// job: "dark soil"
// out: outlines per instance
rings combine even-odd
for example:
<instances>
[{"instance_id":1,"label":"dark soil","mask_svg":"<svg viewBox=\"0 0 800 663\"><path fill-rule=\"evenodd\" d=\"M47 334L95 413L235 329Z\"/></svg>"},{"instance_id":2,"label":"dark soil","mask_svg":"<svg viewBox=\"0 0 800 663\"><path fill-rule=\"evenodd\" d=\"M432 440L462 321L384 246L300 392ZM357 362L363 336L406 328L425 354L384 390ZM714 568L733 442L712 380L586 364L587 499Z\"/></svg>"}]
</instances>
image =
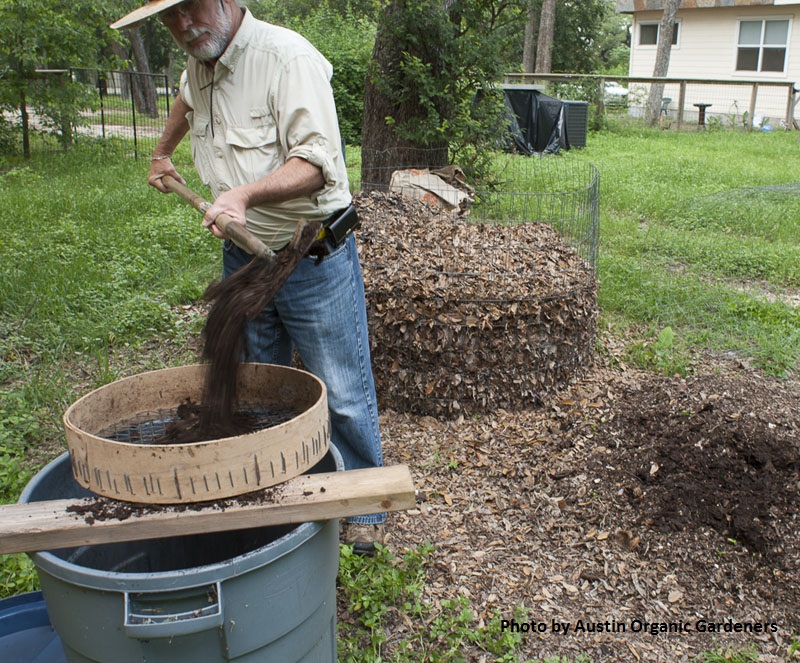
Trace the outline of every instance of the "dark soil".
<instances>
[{"instance_id":1,"label":"dark soil","mask_svg":"<svg viewBox=\"0 0 800 663\"><path fill-rule=\"evenodd\" d=\"M291 419L300 413L294 408L284 408L234 409L233 404L224 406L230 412L223 417L217 416L218 412L205 403L201 404L196 403L187 398L177 409L175 420L168 425L163 436L147 443L150 444L186 444L220 439L250 433L277 425ZM233 365L234 378L239 365L236 361ZM215 392L212 397L219 397Z\"/></svg>"},{"instance_id":2,"label":"dark soil","mask_svg":"<svg viewBox=\"0 0 800 663\"><path fill-rule=\"evenodd\" d=\"M769 395L755 392L752 384L717 375L708 375L679 381L667 379L655 380L644 390L640 387L629 388L621 395L614 420L603 434L616 446L613 465L605 458L595 460L591 468L620 486L627 505L635 515L634 522L664 532L711 528L732 545L740 545L755 553L762 562L777 562L784 552L783 534L775 524L798 509L797 482L800 469L800 448L797 443L797 421L776 421L769 408Z\"/></svg>"},{"instance_id":3,"label":"dark soil","mask_svg":"<svg viewBox=\"0 0 800 663\"><path fill-rule=\"evenodd\" d=\"M139 517L150 514L168 512L175 513L189 511L200 511L207 508L223 511L236 506L256 505L276 502L280 499L283 489L282 485L278 485L232 497L201 502L174 504L160 504L125 502L100 496L89 498L83 501L69 505L66 509L68 513L72 513L83 518L88 525L96 521L104 521L115 520L123 521L133 517Z\"/></svg>"},{"instance_id":4,"label":"dark soil","mask_svg":"<svg viewBox=\"0 0 800 663\"><path fill-rule=\"evenodd\" d=\"M384 410L381 419L386 464L408 463L418 492L418 509L388 515L388 546L398 554L431 541L435 548L428 563L424 599L434 616L451 614L447 601L466 596L479 627L496 615L509 618L522 606L529 621L564 622L615 620L630 625L633 619L690 625L685 633L609 632L527 635L522 646L523 661L560 658L573 663L588 655L593 662L697 663L704 652L754 648L759 663L785 663L800 660L791 647L800 632L800 376L772 377L733 357L699 358L690 377L664 377L623 364L624 342L605 335L601 360L580 379L540 407L451 420ZM385 658L389 659L405 637L423 661L432 644L426 623L390 610ZM775 633L700 632L695 626L701 618L720 624L775 623ZM459 654L470 663L491 663L496 657L468 645ZM340 598L339 629L345 629L354 616ZM99 517L115 518L113 508Z\"/></svg>"},{"instance_id":5,"label":"dark soil","mask_svg":"<svg viewBox=\"0 0 800 663\"><path fill-rule=\"evenodd\" d=\"M238 367L242 359L246 341L245 324L258 316L309 250L320 230L320 223L300 223L289 244L271 258L256 257L229 277L209 285L204 295L210 306L204 332L203 356L208 362L203 403L206 416L200 418L200 435L207 439L226 437L226 431L236 435L233 409L236 398L236 387Z\"/></svg>"}]
</instances>

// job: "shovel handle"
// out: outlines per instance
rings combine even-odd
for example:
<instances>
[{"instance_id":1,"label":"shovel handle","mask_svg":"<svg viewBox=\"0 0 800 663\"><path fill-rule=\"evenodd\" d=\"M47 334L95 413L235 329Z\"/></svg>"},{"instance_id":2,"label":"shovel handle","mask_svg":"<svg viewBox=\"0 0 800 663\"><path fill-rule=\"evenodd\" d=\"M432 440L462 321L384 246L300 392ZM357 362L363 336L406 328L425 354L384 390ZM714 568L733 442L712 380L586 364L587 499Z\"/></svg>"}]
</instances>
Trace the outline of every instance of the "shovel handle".
<instances>
[{"instance_id":1,"label":"shovel handle","mask_svg":"<svg viewBox=\"0 0 800 663\"><path fill-rule=\"evenodd\" d=\"M223 213L217 216L214 222L231 240L241 248L257 257L269 257L274 256L274 252L244 226ZM178 195L193 207L204 214L212 204L171 176L165 175L162 180L167 190Z\"/></svg>"}]
</instances>

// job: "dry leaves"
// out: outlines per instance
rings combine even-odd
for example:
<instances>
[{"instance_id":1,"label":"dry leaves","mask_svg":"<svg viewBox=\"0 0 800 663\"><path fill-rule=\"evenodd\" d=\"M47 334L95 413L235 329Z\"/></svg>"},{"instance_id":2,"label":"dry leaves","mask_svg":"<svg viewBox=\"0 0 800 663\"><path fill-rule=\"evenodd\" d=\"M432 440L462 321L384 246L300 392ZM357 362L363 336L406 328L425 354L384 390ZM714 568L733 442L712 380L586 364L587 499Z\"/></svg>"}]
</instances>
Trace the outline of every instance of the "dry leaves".
<instances>
[{"instance_id":1,"label":"dry leaves","mask_svg":"<svg viewBox=\"0 0 800 663\"><path fill-rule=\"evenodd\" d=\"M546 223L507 225L472 222L395 194L371 192L355 199L363 222L359 236L369 315L373 369L381 406L423 414L452 416L539 405L543 397L568 383L592 364L597 318L596 283L593 268Z\"/></svg>"}]
</instances>

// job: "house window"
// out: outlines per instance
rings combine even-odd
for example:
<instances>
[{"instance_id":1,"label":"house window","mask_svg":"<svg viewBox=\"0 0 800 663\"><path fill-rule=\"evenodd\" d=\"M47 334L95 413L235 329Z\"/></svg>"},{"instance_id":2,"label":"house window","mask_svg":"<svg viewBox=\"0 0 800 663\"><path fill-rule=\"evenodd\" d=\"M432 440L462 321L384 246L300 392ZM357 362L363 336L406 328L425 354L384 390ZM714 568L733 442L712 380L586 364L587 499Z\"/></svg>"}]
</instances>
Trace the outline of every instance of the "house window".
<instances>
[{"instance_id":1,"label":"house window","mask_svg":"<svg viewBox=\"0 0 800 663\"><path fill-rule=\"evenodd\" d=\"M789 29L789 19L777 19L775 20L742 20L739 25L739 32L736 71L776 72L784 73Z\"/></svg>"},{"instance_id":2,"label":"house window","mask_svg":"<svg viewBox=\"0 0 800 663\"><path fill-rule=\"evenodd\" d=\"M641 23L639 27L639 46L656 46L658 42L659 27L659 23ZM672 44L674 46L678 45L678 40L680 23L675 21L673 33Z\"/></svg>"}]
</instances>

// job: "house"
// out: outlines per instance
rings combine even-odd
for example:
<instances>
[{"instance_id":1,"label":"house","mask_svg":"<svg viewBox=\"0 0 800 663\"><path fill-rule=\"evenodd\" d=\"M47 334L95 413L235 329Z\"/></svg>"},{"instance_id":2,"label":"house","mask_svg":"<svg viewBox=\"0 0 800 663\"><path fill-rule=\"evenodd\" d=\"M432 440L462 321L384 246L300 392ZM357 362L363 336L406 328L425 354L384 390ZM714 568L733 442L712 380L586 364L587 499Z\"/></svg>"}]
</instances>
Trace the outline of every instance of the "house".
<instances>
[{"instance_id":1,"label":"house","mask_svg":"<svg viewBox=\"0 0 800 663\"><path fill-rule=\"evenodd\" d=\"M683 113L686 118L697 117L700 110L694 104L709 104L708 113L712 116L749 120L757 125L769 122L777 127L784 125L792 115L797 123L793 86L800 83L800 3L786 0L682 0L676 19L667 79L703 79L714 83L687 83L684 89ZM630 77L649 77L653 75L660 22L665 0L616 0L616 12L632 14ZM680 89L676 84L667 84L664 95L672 100L665 112L676 112Z\"/></svg>"}]
</instances>

